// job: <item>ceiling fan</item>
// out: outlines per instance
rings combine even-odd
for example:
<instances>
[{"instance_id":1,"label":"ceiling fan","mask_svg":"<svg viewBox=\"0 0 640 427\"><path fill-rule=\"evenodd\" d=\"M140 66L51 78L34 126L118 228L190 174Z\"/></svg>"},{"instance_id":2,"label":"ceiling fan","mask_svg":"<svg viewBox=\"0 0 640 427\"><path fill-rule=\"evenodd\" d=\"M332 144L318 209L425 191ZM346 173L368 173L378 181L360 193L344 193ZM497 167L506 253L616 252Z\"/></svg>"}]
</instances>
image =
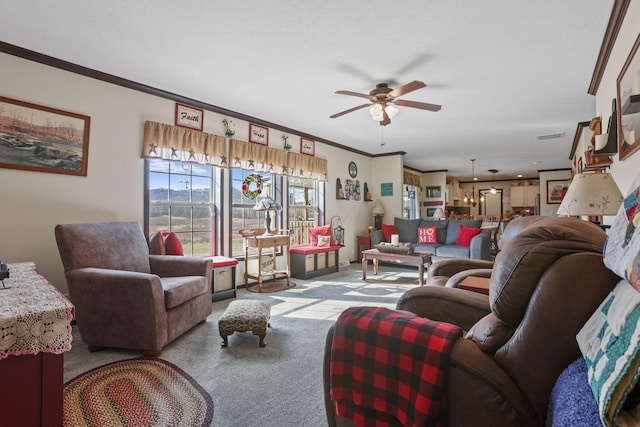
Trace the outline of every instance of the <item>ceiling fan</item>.
<instances>
[{"instance_id":1,"label":"ceiling fan","mask_svg":"<svg viewBox=\"0 0 640 427\"><path fill-rule=\"evenodd\" d=\"M426 87L425 83L418 81L413 81L396 89L389 88L387 83L379 83L368 95L366 94L343 90L337 91L334 93L360 97L368 99L371 103L363 104L330 116L330 118L336 118L348 113L370 106L370 113L373 119L379 122L382 127L388 124L398 111L394 105L415 108L437 112L441 109L440 105L405 100L395 99L403 95L421 88Z\"/></svg>"}]
</instances>

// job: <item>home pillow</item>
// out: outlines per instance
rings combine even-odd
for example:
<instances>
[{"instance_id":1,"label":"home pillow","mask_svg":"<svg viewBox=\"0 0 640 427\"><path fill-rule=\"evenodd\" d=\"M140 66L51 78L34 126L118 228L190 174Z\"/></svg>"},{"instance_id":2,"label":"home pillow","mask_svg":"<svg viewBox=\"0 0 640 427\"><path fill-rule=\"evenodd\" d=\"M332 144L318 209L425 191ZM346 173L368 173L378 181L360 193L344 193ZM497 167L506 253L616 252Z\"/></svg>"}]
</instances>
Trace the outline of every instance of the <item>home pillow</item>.
<instances>
[{"instance_id":1,"label":"home pillow","mask_svg":"<svg viewBox=\"0 0 640 427\"><path fill-rule=\"evenodd\" d=\"M437 233L439 228L434 226L433 227L423 228L417 228L418 234L418 244L438 244L438 238Z\"/></svg>"},{"instance_id":2,"label":"home pillow","mask_svg":"<svg viewBox=\"0 0 640 427\"><path fill-rule=\"evenodd\" d=\"M460 231L456 240L456 245L461 246L465 246L469 247L472 238L480 233L482 230L481 228L477 228L467 227L463 225L460 225Z\"/></svg>"},{"instance_id":3,"label":"home pillow","mask_svg":"<svg viewBox=\"0 0 640 427\"><path fill-rule=\"evenodd\" d=\"M317 246L320 247L329 247L330 245L330 236L318 235L317 238Z\"/></svg>"},{"instance_id":4,"label":"home pillow","mask_svg":"<svg viewBox=\"0 0 640 427\"><path fill-rule=\"evenodd\" d=\"M183 256L184 254L183 246L181 240L175 232L162 231L162 235L164 239L165 249L166 255L174 255Z\"/></svg>"},{"instance_id":5,"label":"home pillow","mask_svg":"<svg viewBox=\"0 0 640 427\"><path fill-rule=\"evenodd\" d=\"M163 236L161 232L155 232L150 238L148 243L149 249L149 253L153 255L166 255L166 250Z\"/></svg>"},{"instance_id":6,"label":"home pillow","mask_svg":"<svg viewBox=\"0 0 640 427\"><path fill-rule=\"evenodd\" d=\"M621 277L624 277L636 290L640 292L640 182L640 174L635 180L628 195L624 198L623 202L611 227L608 231L608 239L605 244L604 253L604 263L608 268Z\"/></svg>"},{"instance_id":7,"label":"home pillow","mask_svg":"<svg viewBox=\"0 0 640 427\"><path fill-rule=\"evenodd\" d=\"M579 346L587 365L588 380L598 404L598 409L602 422L607 426L614 425L627 396L638 382L640 374L640 293L636 292L626 280L621 280L585 324L576 337Z\"/></svg>"},{"instance_id":8,"label":"home pillow","mask_svg":"<svg viewBox=\"0 0 640 427\"><path fill-rule=\"evenodd\" d=\"M382 224L382 231L386 242L391 242L391 235L394 234L398 234L398 231L394 225Z\"/></svg>"},{"instance_id":9,"label":"home pillow","mask_svg":"<svg viewBox=\"0 0 640 427\"><path fill-rule=\"evenodd\" d=\"M330 239L330 245L335 246L336 244L333 238L331 230L331 225L327 223L327 225L309 228L310 238L311 236L311 242L312 246L318 246L318 236L328 236Z\"/></svg>"}]
</instances>

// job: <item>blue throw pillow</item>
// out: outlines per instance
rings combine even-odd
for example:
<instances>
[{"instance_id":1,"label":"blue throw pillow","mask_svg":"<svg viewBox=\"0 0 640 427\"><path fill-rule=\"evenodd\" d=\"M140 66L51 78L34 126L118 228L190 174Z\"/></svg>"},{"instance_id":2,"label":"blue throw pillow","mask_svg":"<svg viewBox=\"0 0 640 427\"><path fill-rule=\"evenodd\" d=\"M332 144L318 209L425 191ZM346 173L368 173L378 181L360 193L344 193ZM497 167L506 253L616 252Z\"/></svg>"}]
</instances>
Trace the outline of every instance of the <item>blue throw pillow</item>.
<instances>
[{"instance_id":1,"label":"blue throw pillow","mask_svg":"<svg viewBox=\"0 0 640 427\"><path fill-rule=\"evenodd\" d=\"M417 229L419 225L422 220L420 219L409 220L396 217L394 220L394 225L398 231L400 243L401 242L417 243L418 235Z\"/></svg>"}]
</instances>

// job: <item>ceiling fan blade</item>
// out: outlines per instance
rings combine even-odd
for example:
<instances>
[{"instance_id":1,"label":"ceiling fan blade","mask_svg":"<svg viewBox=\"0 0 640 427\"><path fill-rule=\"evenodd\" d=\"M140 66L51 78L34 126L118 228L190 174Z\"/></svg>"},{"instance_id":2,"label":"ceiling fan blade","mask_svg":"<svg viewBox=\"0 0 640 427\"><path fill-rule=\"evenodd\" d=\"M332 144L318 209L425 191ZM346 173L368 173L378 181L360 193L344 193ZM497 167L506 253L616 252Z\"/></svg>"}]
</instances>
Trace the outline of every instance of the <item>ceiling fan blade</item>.
<instances>
[{"instance_id":1,"label":"ceiling fan blade","mask_svg":"<svg viewBox=\"0 0 640 427\"><path fill-rule=\"evenodd\" d=\"M351 112L370 106L372 104L363 104L358 106L332 115L331 114L330 118L336 118Z\"/></svg>"},{"instance_id":2,"label":"ceiling fan blade","mask_svg":"<svg viewBox=\"0 0 640 427\"><path fill-rule=\"evenodd\" d=\"M394 100L393 103L399 106L415 108L437 112L441 109L440 105L433 104L420 102L404 100Z\"/></svg>"},{"instance_id":3,"label":"ceiling fan blade","mask_svg":"<svg viewBox=\"0 0 640 427\"><path fill-rule=\"evenodd\" d=\"M426 87L425 83L418 81L413 81L390 92L388 94L391 98L395 98L421 88Z\"/></svg>"},{"instance_id":4,"label":"ceiling fan blade","mask_svg":"<svg viewBox=\"0 0 640 427\"><path fill-rule=\"evenodd\" d=\"M341 90L334 93L339 94L354 96L365 98L373 101L375 98L372 96L371 95L354 92L352 91Z\"/></svg>"}]
</instances>

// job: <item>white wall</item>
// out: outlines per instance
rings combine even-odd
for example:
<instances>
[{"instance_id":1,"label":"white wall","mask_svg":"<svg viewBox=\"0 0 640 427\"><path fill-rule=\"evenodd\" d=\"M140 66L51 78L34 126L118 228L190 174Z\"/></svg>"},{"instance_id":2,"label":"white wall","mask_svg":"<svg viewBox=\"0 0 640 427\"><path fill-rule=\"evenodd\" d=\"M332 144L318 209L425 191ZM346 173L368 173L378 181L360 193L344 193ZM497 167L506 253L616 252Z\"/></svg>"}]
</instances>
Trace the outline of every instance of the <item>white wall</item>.
<instances>
[{"instance_id":1,"label":"white wall","mask_svg":"<svg viewBox=\"0 0 640 427\"><path fill-rule=\"evenodd\" d=\"M601 116L604 132L612 112L611 107L612 101L617 95L616 81L639 33L640 23L640 1L630 1L626 15L606 66L606 68L596 94L596 116ZM638 151L620 162L618 155L613 156L614 162L611 167L611 173L623 194L627 194L634 179L640 171L640 151ZM604 222L608 223L609 218L605 217ZM589 121L592 118L584 118Z\"/></svg>"},{"instance_id":2,"label":"white wall","mask_svg":"<svg viewBox=\"0 0 640 427\"><path fill-rule=\"evenodd\" d=\"M2 74L0 81L0 95L7 97L90 116L91 122L87 177L34 172L0 168L0 259L8 263L34 261L39 271L59 289L66 293L66 283L54 236L54 225L61 223L116 221L131 221L144 222L144 160L140 158L144 121L151 120L170 124L174 123L175 102L96 80L5 54L0 52L0 67ZM355 248L355 235L362 234L371 221L371 202L357 201L336 201L335 196L335 180L348 178L348 162L352 160L358 164L358 175L361 185L367 182L374 198L379 198L379 181L373 181L371 161L368 157L316 142L316 156L328 159L328 175L325 216L328 222L334 214L340 215L345 229L345 247L339 251L342 261L354 258ZM402 174L401 155L390 158L379 158L375 161L393 178L397 194L401 181L396 178ZM224 135L221 115L205 110L204 131ZM283 145L280 130L270 129L269 137L270 145L280 149ZM248 123L232 118L236 126L236 136L241 139L248 134ZM290 135L289 143L293 145L292 151L299 151L299 135ZM244 266L240 265L237 272L240 284ZM394 203L387 203L390 211Z\"/></svg>"}]
</instances>

